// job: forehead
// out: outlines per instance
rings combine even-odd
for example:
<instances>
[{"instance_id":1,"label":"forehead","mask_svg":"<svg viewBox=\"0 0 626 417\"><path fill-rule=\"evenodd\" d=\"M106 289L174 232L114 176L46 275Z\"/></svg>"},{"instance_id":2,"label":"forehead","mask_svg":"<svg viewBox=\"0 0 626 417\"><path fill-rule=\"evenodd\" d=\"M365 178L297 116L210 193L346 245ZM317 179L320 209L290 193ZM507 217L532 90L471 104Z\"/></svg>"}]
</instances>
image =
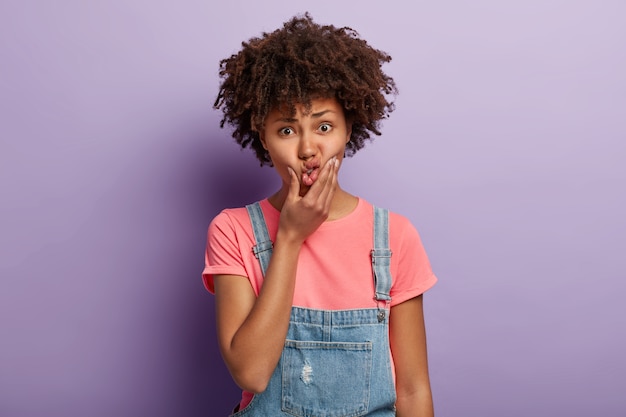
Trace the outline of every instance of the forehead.
<instances>
[{"instance_id":1,"label":"forehead","mask_svg":"<svg viewBox=\"0 0 626 417\"><path fill-rule=\"evenodd\" d=\"M335 98L316 98L310 100L310 103L296 103L293 108L289 108L289 106L285 105L274 107L268 114L268 119L281 118L287 118L315 116L320 113L335 113L343 115L343 108Z\"/></svg>"}]
</instances>

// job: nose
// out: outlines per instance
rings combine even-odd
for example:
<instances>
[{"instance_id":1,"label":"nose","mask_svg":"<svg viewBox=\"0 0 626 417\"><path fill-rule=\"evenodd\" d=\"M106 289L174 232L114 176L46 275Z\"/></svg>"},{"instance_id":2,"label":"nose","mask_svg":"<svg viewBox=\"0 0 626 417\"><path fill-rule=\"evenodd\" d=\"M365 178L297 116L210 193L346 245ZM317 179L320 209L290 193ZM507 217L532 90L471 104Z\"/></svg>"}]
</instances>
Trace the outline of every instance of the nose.
<instances>
[{"instance_id":1,"label":"nose","mask_svg":"<svg viewBox=\"0 0 626 417\"><path fill-rule=\"evenodd\" d=\"M302 160L306 160L310 159L316 155L317 151L314 138L312 137L310 133L303 133L300 138L298 150L298 157Z\"/></svg>"}]
</instances>

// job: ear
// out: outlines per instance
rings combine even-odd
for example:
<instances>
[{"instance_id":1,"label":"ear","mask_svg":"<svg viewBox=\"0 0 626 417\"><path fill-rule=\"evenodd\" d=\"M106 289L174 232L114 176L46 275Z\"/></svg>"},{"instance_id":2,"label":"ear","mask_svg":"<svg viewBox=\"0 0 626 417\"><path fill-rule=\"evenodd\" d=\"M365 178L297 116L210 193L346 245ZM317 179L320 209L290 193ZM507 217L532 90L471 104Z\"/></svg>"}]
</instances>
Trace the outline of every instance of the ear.
<instances>
[{"instance_id":1,"label":"ear","mask_svg":"<svg viewBox=\"0 0 626 417\"><path fill-rule=\"evenodd\" d=\"M347 127L347 131L346 144L350 141L351 137L352 130L352 126L350 123Z\"/></svg>"},{"instance_id":2,"label":"ear","mask_svg":"<svg viewBox=\"0 0 626 417\"><path fill-rule=\"evenodd\" d=\"M260 141L263 147L266 151L268 150L267 147L263 131L260 131L258 132Z\"/></svg>"}]
</instances>

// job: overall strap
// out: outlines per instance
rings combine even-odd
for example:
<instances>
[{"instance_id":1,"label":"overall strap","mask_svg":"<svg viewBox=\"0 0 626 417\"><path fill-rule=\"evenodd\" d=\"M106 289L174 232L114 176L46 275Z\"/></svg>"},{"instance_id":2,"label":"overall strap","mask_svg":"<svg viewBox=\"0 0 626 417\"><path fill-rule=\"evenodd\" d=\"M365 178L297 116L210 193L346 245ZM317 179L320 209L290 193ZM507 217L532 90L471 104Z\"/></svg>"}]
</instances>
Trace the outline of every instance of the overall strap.
<instances>
[{"instance_id":1,"label":"overall strap","mask_svg":"<svg viewBox=\"0 0 626 417\"><path fill-rule=\"evenodd\" d=\"M263 276L265 276L272 252L273 244L270 237L259 201L246 206L252 225L255 240L255 244L252 249L255 256L259 261Z\"/></svg>"},{"instance_id":2,"label":"overall strap","mask_svg":"<svg viewBox=\"0 0 626 417\"><path fill-rule=\"evenodd\" d=\"M391 300L390 291L392 282L390 268L390 262L392 253L389 247L389 215L388 210L376 207L374 207L374 248L371 252L373 273L375 282L375 299L379 302L384 302L387 306ZM383 310L379 313L379 321L384 320L385 314Z\"/></svg>"}]
</instances>

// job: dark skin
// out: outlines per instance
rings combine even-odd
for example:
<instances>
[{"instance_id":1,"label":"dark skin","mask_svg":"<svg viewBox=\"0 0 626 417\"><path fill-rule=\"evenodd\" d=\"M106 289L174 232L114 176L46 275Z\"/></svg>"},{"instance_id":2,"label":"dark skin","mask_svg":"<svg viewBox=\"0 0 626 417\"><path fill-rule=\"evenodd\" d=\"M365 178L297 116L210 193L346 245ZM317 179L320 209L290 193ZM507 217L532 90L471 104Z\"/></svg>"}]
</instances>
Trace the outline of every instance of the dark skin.
<instances>
[{"instance_id":1,"label":"dark skin","mask_svg":"<svg viewBox=\"0 0 626 417\"><path fill-rule=\"evenodd\" d=\"M296 279L298 257L303 243L322 223L344 217L355 209L358 199L341 188L338 181L338 171L351 131L341 106L335 99L316 99L310 110L298 105L296 115L285 114L274 109L265 120L260 137L282 182L281 188L268 199L281 213L272 257L258 298L254 292L247 277L230 275L218 275L214 277L216 301L218 340L223 357L235 381L242 389L255 393L264 391L281 356L288 328ZM433 407L428 371L422 295L391 307L390 317L390 342L396 372L397 416L433 417Z\"/></svg>"}]
</instances>

